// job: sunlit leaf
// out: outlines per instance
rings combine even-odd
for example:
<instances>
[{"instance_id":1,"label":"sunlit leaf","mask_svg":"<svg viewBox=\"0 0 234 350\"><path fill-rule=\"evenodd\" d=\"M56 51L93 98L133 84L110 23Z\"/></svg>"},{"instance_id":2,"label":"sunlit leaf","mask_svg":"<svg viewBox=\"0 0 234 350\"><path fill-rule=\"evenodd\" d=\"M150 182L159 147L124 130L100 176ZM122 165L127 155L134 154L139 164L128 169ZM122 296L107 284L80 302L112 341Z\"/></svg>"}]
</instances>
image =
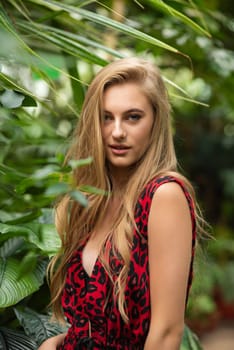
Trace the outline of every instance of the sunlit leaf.
<instances>
[{"instance_id":1,"label":"sunlit leaf","mask_svg":"<svg viewBox=\"0 0 234 350\"><path fill-rule=\"evenodd\" d=\"M94 194L103 195L107 195L107 192L105 190L99 189L95 187L88 185L83 185L79 187L79 189L80 191L89 193Z\"/></svg>"},{"instance_id":2,"label":"sunlit leaf","mask_svg":"<svg viewBox=\"0 0 234 350\"><path fill-rule=\"evenodd\" d=\"M1 72L0 73L0 80L4 85L4 86L9 88L10 89L17 91L23 95L24 96L29 96L33 99L31 100L36 100L37 98L26 89L20 85L16 82L15 83L14 79L6 75Z\"/></svg>"},{"instance_id":3,"label":"sunlit leaf","mask_svg":"<svg viewBox=\"0 0 234 350\"><path fill-rule=\"evenodd\" d=\"M82 206L86 207L88 205L88 201L86 197L79 191L77 190L72 190L74 191L69 192L70 196L82 205Z\"/></svg>"},{"instance_id":4,"label":"sunlit leaf","mask_svg":"<svg viewBox=\"0 0 234 350\"><path fill-rule=\"evenodd\" d=\"M60 182L55 184L54 184L48 187L45 192L45 195L50 196L56 196L67 193L68 192L70 188L69 184Z\"/></svg>"},{"instance_id":5,"label":"sunlit leaf","mask_svg":"<svg viewBox=\"0 0 234 350\"><path fill-rule=\"evenodd\" d=\"M59 10L63 10L67 12L72 14L76 14L88 20L119 31L129 35L139 40L142 40L149 43L160 47L173 52L178 53L179 51L175 48L155 38L136 29L124 24L101 15L95 12L93 12L77 7L66 4L56 1L49 0L47 1L35 1L44 6L55 9Z\"/></svg>"},{"instance_id":6,"label":"sunlit leaf","mask_svg":"<svg viewBox=\"0 0 234 350\"><path fill-rule=\"evenodd\" d=\"M80 57L80 58L99 65L104 65L108 62L107 61L103 59L94 53L93 53L84 46L75 41L60 35L56 33L43 31L43 27L39 25L31 23L31 24L20 22L19 23L19 27L24 28L27 32L29 31L34 34L38 37L43 39L61 48L63 51L75 56Z\"/></svg>"},{"instance_id":7,"label":"sunlit leaf","mask_svg":"<svg viewBox=\"0 0 234 350\"><path fill-rule=\"evenodd\" d=\"M38 262L36 269L32 272L25 274L19 280L18 277L20 270L20 261L14 258L4 259L0 258L0 308L6 307L14 305L27 296L38 290L43 283L46 265L45 261Z\"/></svg>"},{"instance_id":8,"label":"sunlit leaf","mask_svg":"<svg viewBox=\"0 0 234 350\"><path fill-rule=\"evenodd\" d=\"M26 236L30 234L31 232L31 230L24 226L9 225L7 224L0 223L0 241L4 241L6 239L5 236L6 235L10 234L12 237L19 236Z\"/></svg>"},{"instance_id":9,"label":"sunlit leaf","mask_svg":"<svg viewBox=\"0 0 234 350\"><path fill-rule=\"evenodd\" d=\"M41 210L37 210L39 209L29 212L21 213L15 213L14 217L11 216L7 218L9 219L4 221L6 224L15 225L26 223L33 220L37 219L41 214Z\"/></svg>"},{"instance_id":10,"label":"sunlit leaf","mask_svg":"<svg viewBox=\"0 0 234 350\"><path fill-rule=\"evenodd\" d=\"M27 224L27 228L28 228L30 233L28 236L28 241L32 243L39 248L44 255L49 255L49 256L54 254L60 249L61 245L61 241L54 224L42 224L36 222Z\"/></svg>"},{"instance_id":11,"label":"sunlit leaf","mask_svg":"<svg viewBox=\"0 0 234 350\"><path fill-rule=\"evenodd\" d=\"M71 160L68 162L68 166L69 164L73 170L74 169L84 166L88 165L92 163L93 159L92 157L88 157L88 158L76 160Z\"/></svg>"},{"instance_id":12,"label":"sunlit leaf","mask_svg":"<svg viewBox=\"0 0 234 350\"><path fill-rule=\"evenodd\" d=\"M179 99L190 102L196 104L206 107L209 107L209 105L205 103L198 100L196 100L192 98L186 97L181 95L175 94L171 92L170 95L170 96L174 98Z\"/></svg>"}]
</instances>

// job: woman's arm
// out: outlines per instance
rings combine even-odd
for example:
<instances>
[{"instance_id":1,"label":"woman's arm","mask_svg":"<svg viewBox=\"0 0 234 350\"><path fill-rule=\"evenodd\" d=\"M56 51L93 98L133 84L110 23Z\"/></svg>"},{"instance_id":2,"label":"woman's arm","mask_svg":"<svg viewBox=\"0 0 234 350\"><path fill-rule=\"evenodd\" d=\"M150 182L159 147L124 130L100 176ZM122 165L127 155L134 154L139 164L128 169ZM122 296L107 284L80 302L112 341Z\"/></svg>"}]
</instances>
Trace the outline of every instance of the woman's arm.
<instances>
[{"instance_id":1,"label":"woman's arm","mask_svg":"<svg viewBox=\"0 0 234 350\"><path fill-rule=\"evenodd\" d=\"M151 316L149 332L145 344L144 350L179 350L184 326L184 316L186 299L187 285L191 258L192 236L192 226L190 213L188 203L181 187L176 183L172 182L161 185L157 190L153 198L149 216L148 228L149 256L150 289L151 311Z\"/></svg>"},{"instance_id":2,"label":"woman's arm","mask_svg":"<svg viewBox=\"0 0 234 350\"><path fill-rule=\"evenodd\" d=\"M55 350L59 349L59 348L62 344L66 335L66 333L63 333L56 336L49 338L42 343L38 349L39 350Z\"/></svg>"}]
</instances>

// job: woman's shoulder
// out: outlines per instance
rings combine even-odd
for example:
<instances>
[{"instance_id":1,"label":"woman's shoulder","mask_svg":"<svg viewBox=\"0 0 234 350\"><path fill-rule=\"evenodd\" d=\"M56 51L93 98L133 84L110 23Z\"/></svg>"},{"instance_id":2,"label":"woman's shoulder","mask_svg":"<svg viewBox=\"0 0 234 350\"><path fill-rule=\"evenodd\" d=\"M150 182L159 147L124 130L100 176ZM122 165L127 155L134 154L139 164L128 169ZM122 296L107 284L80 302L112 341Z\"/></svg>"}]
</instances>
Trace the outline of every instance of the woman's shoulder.
<instances>
[{"instance_id":1,"label":"woman's shoulder","mask_svg":"<svg viewBox=\"0 0 234 350\"><path fill-rule=\"evenodd\" d=\"M161 185L172 183L179 185L182 189L185 194L189 194L184 179L183 181L183 177L176 173L169 173L171 174L167 174L156 176L150 179L145 186L142 192L141 198L146 196L152 199L154 195L155 191L161 187L160 193L161 192L163 188L163 192L168 193L169 189L170 190L172 194L177 191L178 186L163 186Z\"/></svg>"},{"instance_id":2,"label":"woman's shoulder","mask_svg":"<svg viewBox=\"0 0 234 350\"><path fill-rule=\"evenodd\" d=\"M185 196L189 205L190 210L194 215L195 205L193 195L191 192L192 187L189 185L189 181L184 177L178 173L173 172L157 176L151 178L145 186L138 200L138 203L144 206L150 207L154 196L156 192L161 198L165 197L170 199L171 196L172 198L178 197Z\"/></svg>"},{"instance_id":3,"label":"woman's shoulder","mask_svg":"<svg viewBox=\"0 0 234 350\"><path fill-rule=\"evenodd\" d=\"M193 231L195 232L196 225L195 214L195 205L193 197L187 181L182 175L175 173L171 173L169 174L165 174L151 178L145 186L138 200L136 207L135 216L138 220L148 220L148 216L150 212L152 205L153 201L157 201L157 203L164 203L164 208L166 203L185 203L184 201L185 197L188 205L192 221Z\"/></svg>"}]
</instances>

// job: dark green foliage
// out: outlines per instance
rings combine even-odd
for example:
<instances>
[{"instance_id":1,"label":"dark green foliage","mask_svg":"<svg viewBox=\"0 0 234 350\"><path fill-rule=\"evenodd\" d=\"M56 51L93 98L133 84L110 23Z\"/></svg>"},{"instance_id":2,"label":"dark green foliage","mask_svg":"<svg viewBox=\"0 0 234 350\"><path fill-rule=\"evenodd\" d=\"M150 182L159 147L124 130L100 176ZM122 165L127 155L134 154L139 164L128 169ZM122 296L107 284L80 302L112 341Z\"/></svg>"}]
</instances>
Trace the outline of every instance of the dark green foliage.
<instances>
[{"instance_id":1,"label":"dark green foliage","mask_svg":"<svg viewBox=\"0 0 234 350\"><path fill-rule=\"evenodd\" d=\"M35 341L27 336L22 332L3 327L0 327L0 349L3 350L35 350L37 349L37 345Z\"/></svg>"},{"instance_id":2,"label":"dark green foliage","mask_svg":"<svg viewBox=\"0 0 234 350\"><path fill-rule=\"evenodd\" d=\"M128 3L125 7L120 22L113 20L114 14L108 7L108 0L104 4L82 1L63 1L29 0L25 1L2 1L0 7L0 214L0 324L16 330L1 329L0 338L8 340L8 348L16 346L19 337L29 350L44 339L61 330L49 322L46 313L49 295L45 277L45 270L50 257L60 248L60 240L53 224L53 208L56 198L67 193L83 205L87 205L86 192L90 192L105 195L102 190L91 187L87 184L78 189L74 187L69 173L77 167L85 166L92 162L92 158L71 161L67 167L63 166L64 156L81 108L86 88L97 69L113 59L130 55L140 55L151 58L160 66L168 88L173 110L176 147L182 169L195 185L199 200L209 222L215 226L219 243L208 246L211 256L223 266L234 258L232 243L233 236L234 152L233 134L234 86L233 72L234 68L233 41L233 10L223 1L204 3L200 1L187 2L171 1L141 1L142 7L136 2ZM217 269L206 279L208 284L199 285L194 301L200 300L195 306L196 312L211 310L213 280L224 286L224 280L220 275L222 269ZM196 338L186 327L182 349L200 349ZM115 38L115 47L108 46L107 38ZM22 328L28 337L21 335ZM201 305L201 310L196 309L196 305ZM207 264L205 271L211 270Z\"/></svg>"}]
</instances>

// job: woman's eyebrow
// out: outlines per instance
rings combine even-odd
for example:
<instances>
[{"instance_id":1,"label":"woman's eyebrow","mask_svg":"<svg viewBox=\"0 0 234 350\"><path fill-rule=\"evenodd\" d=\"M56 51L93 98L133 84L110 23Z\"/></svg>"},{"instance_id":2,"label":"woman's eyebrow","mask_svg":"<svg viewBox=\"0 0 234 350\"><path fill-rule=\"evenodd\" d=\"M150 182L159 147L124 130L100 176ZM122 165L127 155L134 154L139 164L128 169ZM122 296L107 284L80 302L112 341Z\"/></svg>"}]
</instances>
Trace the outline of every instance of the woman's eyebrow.
<instances>
[{"instance_id":1,"label":"woman's eyebrow","mask_svg":"<svg viewBox=\"0 0 234 350\"><path fill-rule=\"evenodd\" d=\"M135 112L143 114L146 112L142 109L138 108L129 108L131 109L126 109L128 110L123 111L123 114L134 113L132 112L137 113ZM104 108L103 113L108 114L112 114L112 112L105 109Z\"/></svg>"},{"instance_id":2,"label":"woman's eyebrow","mask_svg":"<svg viewBox=\"0 0 234 350\"><path fill-rule=\"evenodd\" d=\"M126 110L126 113L131 112L137 112L144 113L144 110L137 108L133 108Z\"/></svg>"}]
</instances>

